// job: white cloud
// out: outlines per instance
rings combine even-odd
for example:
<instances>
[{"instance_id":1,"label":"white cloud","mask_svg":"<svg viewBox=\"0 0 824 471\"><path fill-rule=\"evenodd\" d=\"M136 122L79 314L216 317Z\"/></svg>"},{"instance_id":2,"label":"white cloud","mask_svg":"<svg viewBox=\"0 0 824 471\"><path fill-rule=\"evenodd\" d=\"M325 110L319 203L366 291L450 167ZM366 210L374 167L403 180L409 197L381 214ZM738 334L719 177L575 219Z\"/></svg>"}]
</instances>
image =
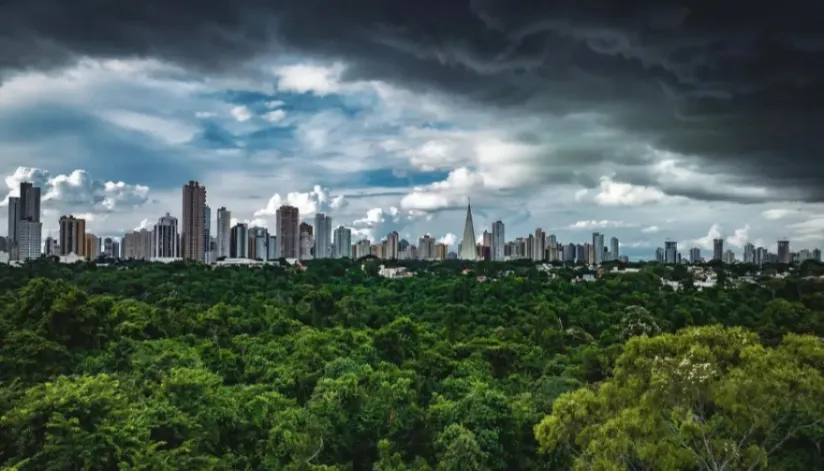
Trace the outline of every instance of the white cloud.
<instances>
[{"instance_id":1,"label":"white cloud","mask_svg":"<svg viewBox=\"0 0 824 471\"><path fill-rule=\"evenodd\" d=\"M747 224L743 227L735 230L733 235L727 237L726 241L735 247L742 248L749 240L749 236L750 226L751 225Z\"/></svg>"},{"instance_id":2,"label":"white cloud","mask_svg":"<svg viewBox=\"0 0 824 471\"><path fill-rule=\"evenodd\" d=\"M604 220L581 220L583 221L578 221L568 226L568 229L578 230L583 229L594 229L617 228L624 228L633 227L636 225L622 221Z\"/></svg>"},{"instance_id":3,"label":"white cloud","mask_svg":"<svg viewBox=\"0 0 824 471\"><path fill-rule=\"evenodd\" d=\"M722 238L721 231L721 226L718 224L713 224L710 228L705 236L695 239L691 241L693 245L705 250L712 250L714 247L713 243L714 239Z\"/></svg>"},{"instance_id":4,"label":"white cloud","mask_svg":"<svg viewBox=\"0 0 824 471\"><path fill-rule=\"evenodd\" d=\"M790 216L801 214L799 210L794 209L778 208L773 209L763 210L761 214L764 219L771 220L778 220L786 218Z\"/></svg>"},{"instance_id":5,"label":"white cloud","mask_svg":"<svg viewBox=\"0 0 824 471\"><path fill-rule=\"evenodd\" d=\"M457 242L457 237L455 234L451 233L447 233L447 234L439 239L438 238L438 242L444 244L449 247L454 247Z\"/></svg>"},{"instance_id":6,"label":"white cloud","mask_svg":"<svg viewBox=\"0 0 824 471\"><path fill-rule=\"evenodd\" d=\"M121 127L134 130L151 136L170 144L181 144L191 140L198 130L197 128L183 121L164 118L143 113L139 113L122 110L109 110L98 113L101 118Z\"/></svg>"},{"instance_id":7,"label":"white cloud","mask_svg":"<svg viewBox=\"0 0 824 471\"><path fill-rule=\"evenodd\" d=\"M611 177L603 176L600 180L599 190L594 199L597 204L604 206L637 206L652 203L662 202L670 198L660 190L653 187L635 185L628 183L614 181Z\"/></svg>"},{"instance_id":8,"label":"white cloud","mask_svg":"<svg viewBox=\"0 0 824 471\"><path fill-rule=\"evenodd\" d=\"M330 209L338 209L344 207L346 203L344 198L341 194L331 199L328 189L315 185L312 191L306 192L290 192L284 197L277 193L270 198L265 208L255 211L254 216L257 217L275 216L278 208L283 205L289 205L298 208L300 216L311 216L320 211L324 211Z\"/></svg>"},{"instance_id":9,"label":"white cloud","mask_svg":"<svg viewBox=\"0 0 824 471\"><path fill-rule=\"evenodd\" d=\"M280 100L274 100L276 101L271 101L266 103L266 107L270 109L276 109L281 107L285 105L285 102Z\"/></svg>"},{"instance_id":10,"label":"white cloud","mask_svg":"<svg viewBox=\"0 0 824 471\"><path fill-rule=\"evenodd\" d=\"M231 109L231 113L234 118L239 122L243 122L247 121L252 118L252 112L245 106L237 106Z\"/></svg>"},{"instance_id":11,"label":"white cloud","mask_svg":"<svg viewBox=\"0 0 824 471\"><path fill-rule=\"evenodd\" d=\"M338 92L341 88L341 75L345 69L342 64L337 63L329 67L325 67L316 65L298 64L278 67L273 70L278 79L277 89L280 91L302 93L313 93L320 96Z\"/></svg>"},{"instance_id":12,"label":"white cloud","mask_svg":"<svg viewBox=\"0 0 824 471\"><path fill-rule=\"evenodd\" d=\"M641 230L642 233L656 233L660 231L659 227L654 225L648 227L646 227Z\"/></svg>"},{"instance_id":13,"label":"white cloud","mask_svg":"<svg viewBox=\"0 0 824 471\"><path fill-rule=\"evenodd\" d=\"M19 186L21 182L30 182L41 188L41 196L43 207L55 206L61 209L71 209L75 211L108 212L130 209L144 204L148 201L149 187L141 185L134 185L121 182L104 182L96 180L85 170L75 170L67 175L57 175L52 177L47 170L27 167L18 167L15 173L5 178L5 182L9 190L1 205L7 205L9 196L19 196Z\"/></svg>"},{"instance_id":14,"label":"white cloud","mask_svg":"<svg viewBox=\"0 0 824 471\"><path fill-rule=\"evenodd\" d=\"M414 188L412 192L403 197L400 204L403 209L421 211L432 211L466 204L468 198L475 192L483 188L485 179L480 175L465 168L459 168L450 172L446 180L428 185Z\"/></svg>"},{"instance_id":15,"label":"white cloud","mask_svg":"<svg viewBox=\"0 0 824 471\"><path fill-rule=\"evenodd\" d=\"M196 118L202 119L211 118L217 116L217 113L211 112L201 111L199 111L195 113Z\"/></svg>"},{"instance_id":16,"label":"white cloud","mask_svg":"<svg viewBox=\"0 0 824 471\"><path fill-rule=\"evenodd\" d=\"M276 123L282 121L286 116L286 112L281 109L276 109L276 110L266 113L261 117L267 121L272 123Z\"/></svg>"}]
</instances>

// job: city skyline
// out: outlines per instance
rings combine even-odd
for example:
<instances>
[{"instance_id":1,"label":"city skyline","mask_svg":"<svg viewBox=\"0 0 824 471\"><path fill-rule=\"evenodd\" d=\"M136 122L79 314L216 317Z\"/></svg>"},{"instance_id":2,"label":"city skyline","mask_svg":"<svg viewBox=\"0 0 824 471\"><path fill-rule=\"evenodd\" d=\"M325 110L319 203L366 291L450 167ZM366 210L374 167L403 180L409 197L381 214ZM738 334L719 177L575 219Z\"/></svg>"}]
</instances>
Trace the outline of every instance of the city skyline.
<instances>
[{"instance_id":1,"label":"city skyline","mask_svg":"<svg viewBox=\"0 0 824 471\"><path fill-rule=\"evenodd\" d=\"M260 258L266 260L284 257L304 260L315 258L359 257L370 253L386 259L431 258L436 251L444 257L448 254L464 261L484 259L498 261L527 257L536 261L582 261L595 265L614 260L630 260L617 236L610 237L607 244L603 232L592 232L590 242L563 241L539 227L525 237L506 238L505 223L499 220L478 234L475 230L471 202L468 197L461 242L454 246L455 238L451 233L436 241L428 232L415 239L408 234L404 237L394 230L382 238L359 238L352 244L352 228L342 224L334 225L329 215L317 211L313 219L301 214L296 206L283 204L275 209L276 227L271 231L262 223L236 221L225 206L218 207L216 235L212 238L211 209L207 202L207 186L191 180L181 190L183 223L181 228L177 218L166 212L151 229L144 227L125 232L122 237L102 237L86 231L86 219L64 214L59 219L59 238L41 237L41 188L30 182L19 183L18 197L8 197L8 235L1 239L0 251L10 253L13 260L36 258L42 253L49 255L77 255L93 258L100 254L128 258L197 260L211 263L219 258ZM651 257L632 257L637 260L655 260L666 263L697 262L716 260L728 263L740 262L761 264L773 262L794 263L812 259L821 261L821 251L818 247L798 249L785 239L776 240L776 250L745 240L740 258L732 251L723 238L712 238L712 253L705 255L696 244L679 247L678 241L667 238ZM347 240L345 249L338 245Z\"/></svg>"}]
</instances>

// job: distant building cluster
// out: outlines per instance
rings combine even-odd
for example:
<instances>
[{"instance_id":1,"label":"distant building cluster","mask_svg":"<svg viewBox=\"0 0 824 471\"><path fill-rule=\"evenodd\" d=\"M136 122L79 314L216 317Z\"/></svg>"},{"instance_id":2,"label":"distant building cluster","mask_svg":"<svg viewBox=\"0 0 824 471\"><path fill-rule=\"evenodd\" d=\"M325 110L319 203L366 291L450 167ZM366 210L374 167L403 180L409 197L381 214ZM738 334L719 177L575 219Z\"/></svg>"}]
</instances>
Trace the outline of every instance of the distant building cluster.
<instances>
[{"instance_id":1,"label":"distant building cluster","mask_svg":"<svg viewBox=\"0 0 824 471\"><path fill-rule=\"evenodd\" d=\"M654 259L659 262L668 264L691 263L702 263L710 261L719 261L726 264L743 263L762 265L767 263L798 264L808 260L821 261L821 249L815 249L811 250L803 249L797 252L791 252L789 240L779 240L776 245L777 251L773 253L763 246L756 247L751 243L745 243L742 259L737 259L733 251L724 248L724 239L716 238L713 242L713 250L711 259L705 259L702 255L701 249L697 247L689 248L689 257L682 257L676 241L665 241L665 247L656 249Z\"/></svg>"},{"instance_id":2,"label":"distant building cluster","mask_svg":"<svg viewBox=\"0 0 824 471\"><path fill-rule=\"evenodd\" d=\"M449 252L449 246L427 234L419 238L416 245L392 232L376 243L366 239L354 241L352 230L341 225L333 229L332 219L324 213L316 213L310 222L302 221L298 208L285 204L276 210L274 232L240 222L232 225L230 209L218 207L213 235L211 209L207 204L207 189L197 181L190 181L182 187L181 219L165 214L151 227L143 227L125 234L120 238L101 238L86 231L86 221L80 217L65 214L59 218L59 236L42 239L41 190L30 183L21 183L18 197L9 198L8 236L0 238L0 260L21 261L38 258L42 255L56 256L69 260L93 260L99 257L154 261L188 260L208 263L237 260L273 261L281 258L299 260L334 258L359 258L370 255L384 260L441 260L450 259L502 261L526 259L538 262L560 262L599 265L611 261L629 261L620 251L620 241L612 236L606 244L604 234L594 231L590 241L561 243L556 236L537 228L533 234L507 241L504 222L497 221L476 240L471 204L467 204L463 233L456 252ZM749 243L745 245L742 262L760 265L766 263L798 263L812 259L821 261L820 249L791 252L789 240L779 240L776 253ZM655 253L655 260L664 263L705 262L699 247L690 248L688 257L682 257L677 242L668 240ZM732 264L738 261L732 251L724 249L724 239L714 239L712 259Z\"/></svg>"}]
</instances>

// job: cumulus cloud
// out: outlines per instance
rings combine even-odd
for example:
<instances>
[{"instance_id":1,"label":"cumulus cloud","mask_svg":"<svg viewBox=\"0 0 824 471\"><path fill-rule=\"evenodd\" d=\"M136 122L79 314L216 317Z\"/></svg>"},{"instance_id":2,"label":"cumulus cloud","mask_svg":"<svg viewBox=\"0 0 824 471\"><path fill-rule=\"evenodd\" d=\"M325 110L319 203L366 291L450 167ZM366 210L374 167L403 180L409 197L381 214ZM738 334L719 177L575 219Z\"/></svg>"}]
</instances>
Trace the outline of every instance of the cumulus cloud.
<instances>
[{"instance_id":1,"label":"cumulus cloud","mask_svg":"<svg viewBox=\"0 0 824 471\"><path fill-rule=\"evenodd\" d=\"M254 215L256 218L261 217L271 217L276 215L276 211L281 206L288 205L298 208L300 216L311 216L318 212L327 211L331 209L340 209L346 206L347 203L343 195L338 195L332 198L328 189L316 184L312 191L306 192L291 192L282 197L280 194L276 193L268 200L266 207L255 211Z\"/></svg>"},{"instance_id":2,"label":"cumulus cloud","mask_svg":"<svg viewBox=\"0 0 824 471\"><path fill-rule=\"evenodd\" d=\"M660 230L658 226L653 225L644 228L640 231L643 233L656 233L660 231Z\"/></svg>"},{"instance_id":3,"label":"cumulus cloud","mask_svg":"<svg viewBox=\"0 0 824 471\"><path fill-rule=\"evenodd\" d=\"M714 239L722 238L721 230L721 226L718 224L713 224L709 229L706 235L690 241L693 246L696 246L704 250L712 250L714 247L713 243Z\"/></svg>"},{"instance_id":4,"label":"cumulus cloud","mask_svg":"<svg viewBox=\"0 0 824 471\"><path fill-rule=\"evenodd\" d=\"M239 122L243 122L247 121L253 117L252 112L245 106L237 106L231 109L231 113L234 118Z\"/></svg>"},{"instance_id":5,"label":"cumulus cloud","mask_svg":"<svg viewBox=\"0 0 824 471\"><path fill-rule=\"evenodd\" d=\"M581 220L567 226L568 229L577 230L603 229L610 228L623 228L634 227L634 224L622 221L606 220Z\"/></svg>"},{"instance_id":6,"label":"cumulus cloud","mask_svg":"<svg viewBox=\"0 0 824 471\"><path fill-rule=\"evenodd\" d=\"M456 235L452 233L448 233L442 237L438 239L438 242L443 244L449 247L454 247L457 243L458 239Z\"/></svg>"},{"instance_id":7,"label":"cumulus cloud","mask_svg":"<svg viewBox=\"0 0 824 471\"><path fill-rule=\"evenodd\" d=\"M459 168L450 172L446 180L425 186L415 187L413 191L403 197L400 203L402 209L427 212L457 207L465 205L474 192L483 188L484 180L482 176L466 168Z\"/></svg>"},{"instance_id":8,"label":"cumulus cloud","mask_svg":"<svg viewBox=\"0 0 824 471\"><path fill-rule=\"evenodd\" d=\"M615 181L610 177L605 176L600 179L598 191L593 200L598 204L604 206L636 206L664 201L669 197L660 190L655 187L635 185L623 182Z\"/></svg>"},{"instance_id":9,"label":"cumulus cloud","mask_svg":"<svg viewBox=\"0 0 824 471\"><path fill-rule=\"evenodd\" d=\"M741 248L749 242L750 236L749 234L751 225L747 224L743 227L735 230L733 234L725 239L730 244L735 247Z\"/></svg>"},{"instance_id":10,"label":"cumulus cloud","mask_svg":"<svg viewBox=\"0 0 824 471\"><path fill-rule=\"evenodd\" d=\"M75 170L67 175L61 174L52 176L47 170L27 167L18 167L14 174L7 176L5 180L8 192L0 205L7 206L9 197L19 196L19 186L21 182L30 182L41 188L41 203L44 208L70 209L75 212L105 213L128 210L145 204L149 199L149 190L148 186L128 184L124 182L100 181L95 179L85 170Z\"/></svg>"}]
</instances>

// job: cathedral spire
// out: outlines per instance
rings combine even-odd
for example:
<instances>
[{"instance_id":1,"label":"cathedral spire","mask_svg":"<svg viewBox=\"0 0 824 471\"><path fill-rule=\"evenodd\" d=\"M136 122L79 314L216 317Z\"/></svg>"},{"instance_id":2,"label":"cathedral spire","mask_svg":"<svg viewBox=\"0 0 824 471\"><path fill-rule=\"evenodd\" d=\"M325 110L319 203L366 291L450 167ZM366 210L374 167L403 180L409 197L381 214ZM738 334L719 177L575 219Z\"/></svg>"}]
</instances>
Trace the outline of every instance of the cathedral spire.
<instances>
[{"instance_id":1,"label":"cathedral spire","mask_svg":"<svg viewBox=\"0 0 824 471\"><path fill-rule=\"evenodd\" d=\"M459 259L464 260L475 260L477 259L475 238L473 220L471 210L471 200L468 198L467 210L464 230L459 253Z\"/></svg>"}]
</instances>

